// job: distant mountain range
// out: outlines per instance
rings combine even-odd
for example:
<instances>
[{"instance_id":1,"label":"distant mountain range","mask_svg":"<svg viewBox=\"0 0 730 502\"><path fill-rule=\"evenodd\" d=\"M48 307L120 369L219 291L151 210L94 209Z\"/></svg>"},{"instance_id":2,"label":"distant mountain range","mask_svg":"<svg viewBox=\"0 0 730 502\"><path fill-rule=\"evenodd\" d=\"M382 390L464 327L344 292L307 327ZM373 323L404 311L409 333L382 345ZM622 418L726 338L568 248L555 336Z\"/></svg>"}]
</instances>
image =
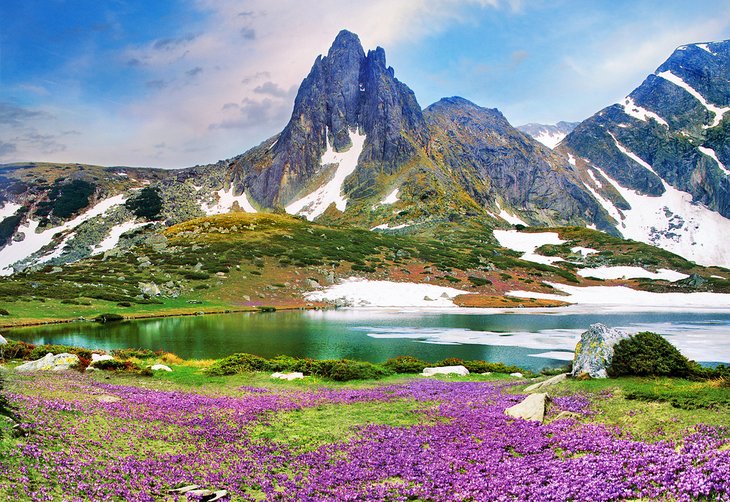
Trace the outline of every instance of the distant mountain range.
<instances>
[{"instance_id":1,"label":"distant mountain range","mask_svg":"<svg viewBox=\"0 0 730 502\"><path fill-rule=\"evenodd\" d=\"M365 52L356 34L341 31L326 56L318 56L296 95L291 119L282 132L234 158L209 165L169 171L72 165L34 164L4 166L0 171L0 272L7 273L30 266L62 264L136 243L164 222L169 225L205 215L238 210L248 212L283 211L326 224L358 226L380 232L441 235L442 230L477 224L489 228L521 224L533 226L585 226L664 247L699 263L730 266L730 253L717 237L730 230L727 168L730 164L730 86L730 42L691 45L680 48L621 103L608 107L578 125L562 122L552 126L530 124L514 129L498 110L483 108L460 97L445 98L422 110L410 88L396 78L381 47Z\"/></svg>"},{"instance_id":2,"label":"distant mountain range","mask_svg":"<svg viewBox=\"0 0 730 502\"><path fill-rule=\"evenodd\" d=\"M541 143L550 148L554 148L571 132L579 125L579 122L569 122L561 121L555 124L547 124L531 123L518 126L517 129L528 134Z\"/></svg>"}]
</instances>

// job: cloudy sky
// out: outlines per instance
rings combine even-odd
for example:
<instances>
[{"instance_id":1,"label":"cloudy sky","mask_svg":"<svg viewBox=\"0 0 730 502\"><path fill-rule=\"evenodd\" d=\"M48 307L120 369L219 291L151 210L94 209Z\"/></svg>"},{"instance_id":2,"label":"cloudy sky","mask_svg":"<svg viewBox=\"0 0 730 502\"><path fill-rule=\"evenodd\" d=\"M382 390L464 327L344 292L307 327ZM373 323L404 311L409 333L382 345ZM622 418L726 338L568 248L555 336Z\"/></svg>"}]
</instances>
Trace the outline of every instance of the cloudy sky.
<instances>
[{"instance_id":1,"label":"cloudy sky","mask_svg":"<svg viewBox=\"0 0 730 502\"><path fill-rule=\"evenodd\" d=\"M0 5L0 162L45 161L164 167L183 167L235 156L282 129L290 115L296 89L318 54L325 53L340 28L358 33L366 50L381 45L400 80L411 86L423 107L445 96L460 95L486 107L498 107L512 123L578 121L625 96L681 44L730 38L730 0L356 0L1 0Z\"/></svg>"}]
</instances>

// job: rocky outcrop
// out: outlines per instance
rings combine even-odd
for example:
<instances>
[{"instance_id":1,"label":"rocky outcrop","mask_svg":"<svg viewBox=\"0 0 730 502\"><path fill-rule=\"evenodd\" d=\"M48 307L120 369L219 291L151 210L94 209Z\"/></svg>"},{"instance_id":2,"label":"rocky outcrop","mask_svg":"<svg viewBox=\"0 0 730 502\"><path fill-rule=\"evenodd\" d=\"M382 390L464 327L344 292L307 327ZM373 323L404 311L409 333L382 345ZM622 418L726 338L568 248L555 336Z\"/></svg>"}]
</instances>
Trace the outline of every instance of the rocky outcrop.
<instances>
[{"instance_id":1,"label":"rocky outcrop","mask_svg":"<svg viewBox=\"0 0 730 502\"><path fill-rule=\"evenodd\" d=\"M541 381L531 385L525 388L523 391L529 393L550 386L555 385L566 380L568 376L568 373L564 373L552 377L546 380Z\"/></svg>"},{"instance_id":2,"label":"rocky outcrop","mask_svg":"<svg viewBox=\"0 0 730 502\"><path fill-rule=\"evenodd\" d=\"M506 409L505 413L510 416L530 421L537 421L541 423L544 421L544 417L548 396L546 393L536 393L528 396L518 404Z\"/></svg>"},{"instance_id":3,"label":"rocky outcrop","mask_svg":"<svg viewBox=\"0 0 730 502\"><path fill-rule=\"evenodd\" d=\"M572 376L577 377L588 376L592 378L608 378L607 369L610 365L613 357L613 348L620 341L629 337L628 333L597 323L590 326L588 330L582 334L579 342L576 346L573 364Z\"/></svg>"},{"instance_id":4,"label":"rocky outcrop","mask_svg":"<svg viewBox=\"0 0 730 502\"><path fill-rule=\"evenodd\" d=\"M453 374L461 376L465 376L469 374L469 370L465 367L461 365L455 366L448 366L438 367L424 368L422 374L424 376L434 376L438 374L451 375Z\"/></svg>"},{"instance_id":5,"label":"rocky outcrop","mask_svg":"<svg viewBox=\"0 0 730 502\"><path fill-rule=\"evenodd\" d=\"M56 355L49 353L47 355L40 359L28 362L16 367L15 370L19 372L50 371L63 371L68 370L79 363L79 358L75 354L63 353Z\"/></svg>"}]
</instances>

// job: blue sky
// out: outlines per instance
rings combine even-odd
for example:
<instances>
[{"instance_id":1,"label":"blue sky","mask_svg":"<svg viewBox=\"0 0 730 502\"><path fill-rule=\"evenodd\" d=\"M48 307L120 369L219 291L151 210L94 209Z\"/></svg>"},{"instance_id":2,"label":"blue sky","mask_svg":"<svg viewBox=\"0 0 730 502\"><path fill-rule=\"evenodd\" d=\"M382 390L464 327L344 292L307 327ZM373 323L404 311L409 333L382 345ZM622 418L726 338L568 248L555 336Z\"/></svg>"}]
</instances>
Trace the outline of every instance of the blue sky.
<instances>
[{"instance_id":1,"label":"blue sky","mask_svg":"<svg viewBox=\"0 0 730 502\"><path fill-rule=\"evenodd\" d=\"M169 167L183 167L234 156L279 131L289 118L296 89L318 54L325 53L337 32L344 27L359 34L365 49L383 46L397 77L411 87L423 107L444 96L461 95L485 107L498 107L514 125L530 122L579 121L624 97L681 44L730 38L730 1L582 0L322 0L317 2L280 0L106 0L3 0L0 4L0 162L36 160Z\"/></svg>"}]
</instances>

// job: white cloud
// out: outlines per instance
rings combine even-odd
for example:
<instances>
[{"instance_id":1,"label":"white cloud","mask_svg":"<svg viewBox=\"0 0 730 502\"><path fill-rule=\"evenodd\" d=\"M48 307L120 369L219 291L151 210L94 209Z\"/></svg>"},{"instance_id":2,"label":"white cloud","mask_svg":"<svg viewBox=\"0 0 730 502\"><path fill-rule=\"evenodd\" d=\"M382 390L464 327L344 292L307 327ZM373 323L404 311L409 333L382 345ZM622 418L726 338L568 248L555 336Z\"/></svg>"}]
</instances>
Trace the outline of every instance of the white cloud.
<instances>
[{"instance_id":1,"label":"white cloud","mask_svg":"<svg viewBox=\"0 0 730 502\"><path fill-rule=\"evenodd\" d=\"M470 22L465 9L474 7L520 9L520 2L492 0L376 0L365 2L326 0L317 2L249 0L198 0L197 7L207 16L206 25L177 37L164 37L144 44L128 47L118 55L117 63L143 75L139 98L115 107L109 103L83 104L83 96L74 95L59 107L54 127L79 130L82 134L67 141L66 149L48 156L29 148L9 153L16 159L71 161L105 164L150 165L176 167L209 162L238 154L280 130L288 120L293 104L293 92L308 72L317 55L326 52L338 31L345 28L358 34L366 50L379 45L387 48L401 41L412 41L443 30L456 23ZM93 64L86 59L75 64ZM153 148L163 142L166 149Z\"/></svg>"}]
</instances>

